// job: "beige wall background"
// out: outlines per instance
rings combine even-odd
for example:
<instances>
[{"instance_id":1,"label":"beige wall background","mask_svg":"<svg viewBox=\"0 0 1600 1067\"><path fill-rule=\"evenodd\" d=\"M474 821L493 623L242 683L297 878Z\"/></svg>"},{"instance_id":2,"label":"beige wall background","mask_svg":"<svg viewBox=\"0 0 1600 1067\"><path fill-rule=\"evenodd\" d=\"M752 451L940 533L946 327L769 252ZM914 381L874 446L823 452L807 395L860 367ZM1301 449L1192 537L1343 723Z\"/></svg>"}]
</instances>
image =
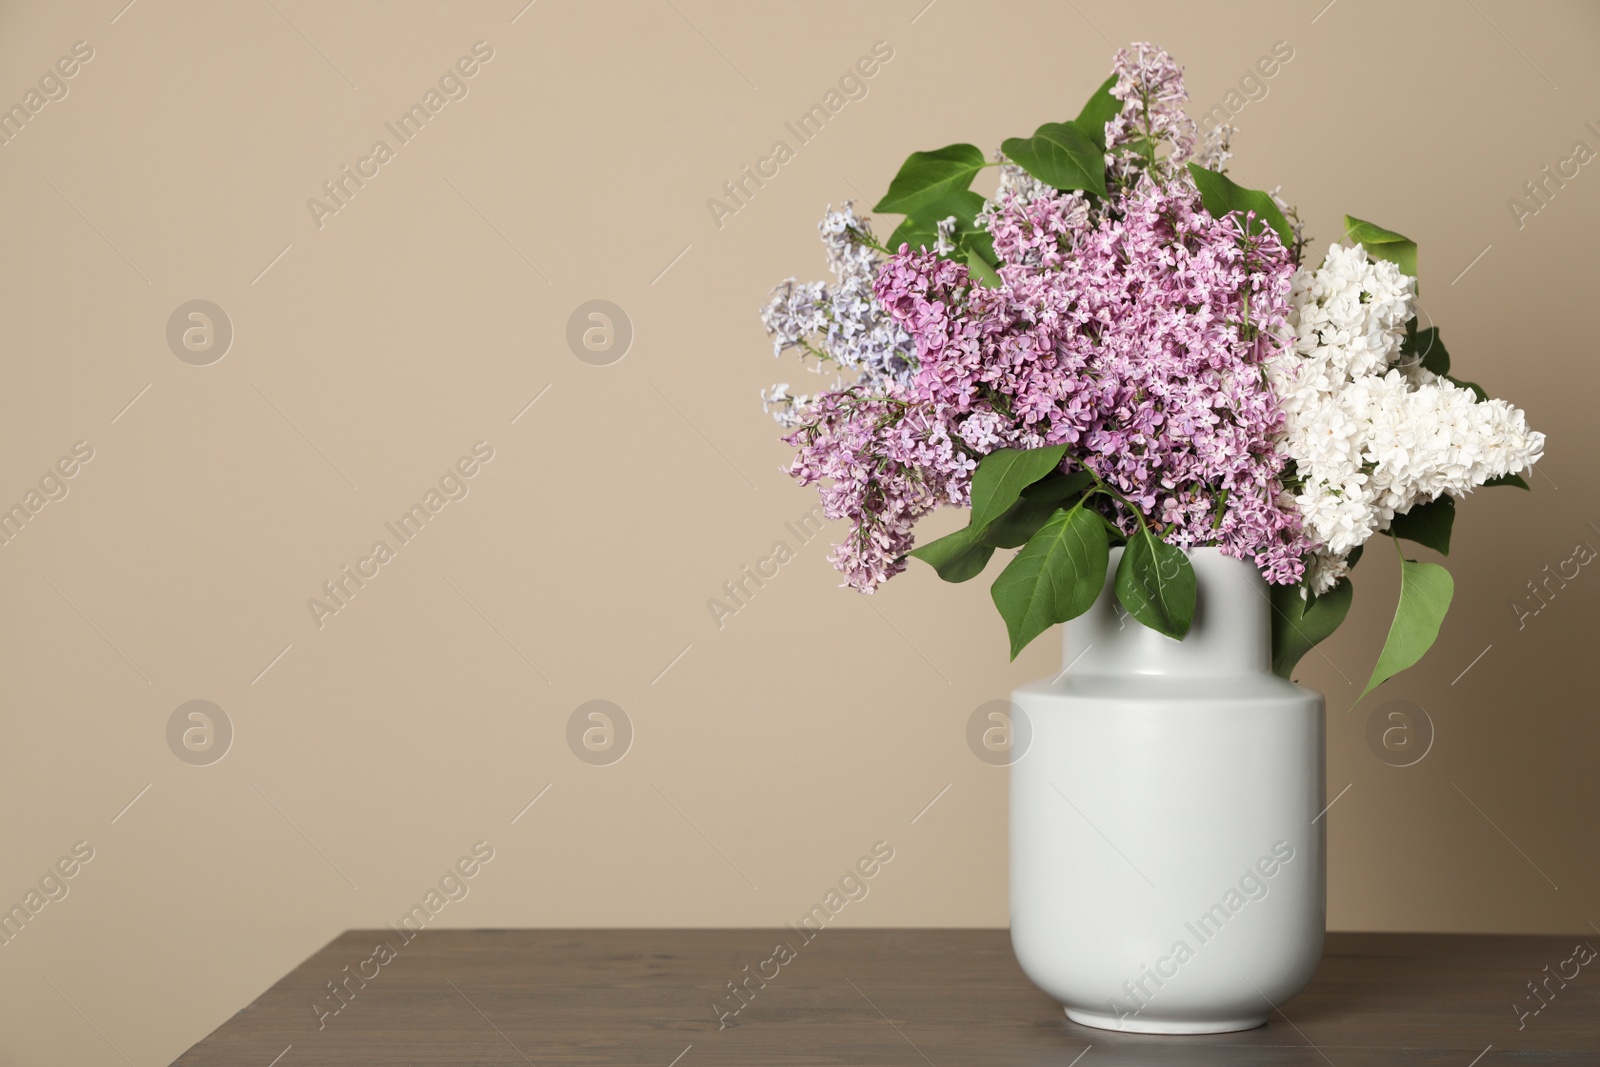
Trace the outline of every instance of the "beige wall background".
<instances>
[{"instance_id":1,"label":"beige wall background","mask_svg":"<svg viewBox=\"0 0 1600 1067\"><path fill-rule=\"evenodd\" d=\"M830 201L875 201L907 152L964 140L985 146L1075 112L1128 40L1155 40L1184 61L1197 110L1220 101L1278 40L1295 56L1237 116L1235 176L1288 192L1322 248L1352 212L1420 240L1424 299L1463 373L1525 407L1550 444L1532 493L1489 491L1464 505L1455 540L1456 606L1430 658L1351 710L1386 628L1397 576L1385 552L1361 564L1354 615L1301 678L1329 695L1329 811L1330 925L1342 929L1584 932L1600 920L1594 647L1600 579L1585 568L1522 619L1512 605L1584 543L1597 546L1594 312L1600 177L1591 163L1519 226L1506 202L1582 142L1600 149L1600 13L1585 3L992 4L956 0L752 5L703 0L386 2L18 2L0 8L0 104L22 99L81 40L94 55L0 152L3 286L0 499L18 502L80 440L93 456L0 552L5 692L3 903L19 902L78 841L94 855L0 952L0 1056L6 1063L164 1064L342 929L396 922L478 840L495 851L437 926L775 926L798 916L877 840L896 854L841 925L1005 925L1005 772L975 759L964 737L972 709L1059 665L1046 639L1012 665L984 582L951 588L916 570L868 601L837 587L823 538L802 545L786 528L815 502L778 471L788 458L756 390L796 372L774 362L755 313L774 282L826 271L813 224ZM1390 699L1420 704L1433 723L1432 749L1414 767L1387 766L1366 743L1367 718ZM574 309L597 298L623 308L634 335L624 358L603 367L578 360L565 339ZM165 333L174 310L197 298L219 305L234 331L224 358L200 367L176 358ZM625 759L596 767L568 748L569 717L596 698L623 708L634 735ZM879 40L894 57L809 145L784 129ZM197 767L168 747L168 720L191 699L218 705L234 733L224 759ZM479 441L494 454L409 545L385 531ZM385 130L479 41L493 55L409 144ZM720 228L705 202L782 138L796 157ZM382 538L396 556L319 628L306 602ZM706 603L782 539L796 556L719 628ZM319 226L306 202L383 139L395 156Z\"/></svg>"}]
</instances>

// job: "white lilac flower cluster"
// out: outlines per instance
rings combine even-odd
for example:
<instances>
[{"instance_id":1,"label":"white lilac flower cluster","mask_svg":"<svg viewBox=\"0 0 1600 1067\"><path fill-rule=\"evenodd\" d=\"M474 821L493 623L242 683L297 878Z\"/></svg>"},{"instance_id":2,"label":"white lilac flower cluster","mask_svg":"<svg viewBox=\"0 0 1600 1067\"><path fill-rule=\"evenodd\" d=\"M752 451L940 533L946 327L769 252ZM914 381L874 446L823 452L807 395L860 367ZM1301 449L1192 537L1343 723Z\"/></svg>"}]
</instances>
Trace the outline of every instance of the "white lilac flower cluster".
<instances>
[{"instance_id":1,"label":"white lilac flower cluster","mask_svg":"<svg viewBox=\"0 0 1600 1067\"><path fill-rule=\"evenodd\" d=\"M762 321L773 342L775 357L794 347L817 359L810 369L815 373L853 371L858 385L870 389L884 382L908 382L915 370L915 345L909 334L890 317L872 291L882 257L860 236L871 237L870 225L856 216L848 200L839 211L829 209L818 227L826 248L828 267L836 279L832 287L822 282L800 283L791 278L776 288L762 314ZM798 427L816 397L791 394L788 383L780 383L761 393L763 403L784 428Z\"/></svg>"},{"instance_id":2,"label":"white lilac flower cluster","mask_svg":"<svg viewBox=\"0 0 1600 1067\"><path fill-rule=\"evenodd\" d=\"M1348 555L1373 535L1387 529L1393 517L1443 494L1462 496L1490 479L1526 471L1542 456L1544 435L1528 429L1523 412L1501 399L1478 400L1472 390L1429 371L1400 352L1406 322L1413 317L1414 281L1391 262L1370 259L1363 247L1332 246L1317 269L1299 268L1291 293L1293 342L1267 361L1269 380L1287 417L1281 448L1295 462L1299 487L1294 499L1308 533L1322 544L1307 560L1307 583L1313 595L1328 591L1348 569Z\"/></svg>"}]
</instances>

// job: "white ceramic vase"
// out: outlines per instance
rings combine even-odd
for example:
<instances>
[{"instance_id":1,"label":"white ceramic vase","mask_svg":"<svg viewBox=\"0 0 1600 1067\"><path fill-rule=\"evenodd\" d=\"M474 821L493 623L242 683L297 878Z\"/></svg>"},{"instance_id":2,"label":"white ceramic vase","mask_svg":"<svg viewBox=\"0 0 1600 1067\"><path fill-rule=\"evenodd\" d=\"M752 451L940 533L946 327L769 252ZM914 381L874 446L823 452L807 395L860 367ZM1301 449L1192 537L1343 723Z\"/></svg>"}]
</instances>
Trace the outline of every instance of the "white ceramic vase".
<instances>
[{"instance_id":1,"label":"white ceramic vase","mask_svg":"<svg viewBox=\"0 0 1600 1067\"><path fill-rule=\"evenodd\" d=\"M1196 617L1184 641L1171 640L1119 612L1112 589L1120 550L1113 551L1106 587L1092 610L1065 625L1065 669L1058 677L1018 688L1012 699L1028 721L1014 725L1014 736L1027 747L1010 769L1010 899L1013 948L1027 976L1064 1005L1069 1018L1085 1025L1149 1033L1213 1033L1253 1028L1307 984L1321 957L1325 920L1323 698L1270 672L1270 606L1266 585L1254 566L1206 547L1190 553L1198 585Z\"/></svg>"}]
</instances>

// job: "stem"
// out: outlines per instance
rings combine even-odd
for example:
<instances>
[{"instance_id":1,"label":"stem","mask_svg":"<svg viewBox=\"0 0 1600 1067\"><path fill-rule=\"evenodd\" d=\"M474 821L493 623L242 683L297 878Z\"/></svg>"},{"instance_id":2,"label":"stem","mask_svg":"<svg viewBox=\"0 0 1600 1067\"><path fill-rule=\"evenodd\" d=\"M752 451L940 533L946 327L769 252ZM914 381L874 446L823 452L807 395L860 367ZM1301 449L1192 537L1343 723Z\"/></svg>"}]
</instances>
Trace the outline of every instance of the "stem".
<instances>
[{"instance_id":1,"label":"stem","mask_svg":"<svg viewBox=\"0 0 1600 1067\"><path fill-rule=\"evenodd\" d=\"M1212 526L1213 531L1217 530L1220 526L1224 513L1226 500L1228 495L1228 490L1225 488L1220 491L1218 498Z\"/></svg>"},{"instance_id":2,"label":"stem","mask_svg":"<svg viewBox=\"0 0 1600 1067\"><path fill-rule=\"evenodd\" d=\"M863 229L851 227L851 231L862 244L887 256L893 256L895 252L887 248L872 235Z\"/></svg>"},{"instance_id":3,"label":"stem","mask_svg":"<svg viewBox=\"0 0 1600 1067\"><path fill-rule=\"evenodd\" d=\"M1142 532L1149 533L1149 527L1141 510L1135 505L1107 483L1091 468L1087 464L1083 464L1082 469L1089 473L1095 484L1092 492L1096 491L1108 496L1119 502L1133 514Z\"/></svg>"},{"instance_id":4,"label":"stem","mask_svg":"<svg viewBox=\"0 0 1600 1067\"><path fill-rule=\"evenodd\" d=\"M1100 518L1103 524L1112 536L1121 538L1125 536L1122 530L1107 518L1098 512L1093 513ZM1077 506L1082 506L1081 500Z\"/></svg>"}]
</instances>

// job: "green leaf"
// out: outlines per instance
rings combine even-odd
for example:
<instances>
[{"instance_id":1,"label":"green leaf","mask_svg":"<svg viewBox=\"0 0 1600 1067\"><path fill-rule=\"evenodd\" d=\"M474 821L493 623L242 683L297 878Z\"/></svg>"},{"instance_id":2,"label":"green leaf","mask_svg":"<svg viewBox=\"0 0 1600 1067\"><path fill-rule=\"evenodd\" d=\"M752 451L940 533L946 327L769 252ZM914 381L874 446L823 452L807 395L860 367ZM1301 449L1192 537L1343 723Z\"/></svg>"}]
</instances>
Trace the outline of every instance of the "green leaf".
<instances>
[{"instance_id":1,"label":"green leaf","mask_svg":"<svg viewBox=\"0 0 1600 1067\"><path fill-rule=\"evenodd\" d=\"M968 229L960 234L960 247L972 275L983 285L990 288L1000 288L1003 284L998 272L999 260L995 252L992 236L984 230Z\"/></svg>"},{"instance_id":2,"label":"green leaf","mask_svg":"<svg viewBox=\"0 0 1600 1067\"><path fill-rule=\"evenodd\" d=\"M1040 126L1031 138L1009 138L1002 143L1002 153L1030 174L1049 185L1062 190L1083 189L1104 197L1106 193L1104 150L1072 123L1047 123Z\"/></svg>"},{"instance_id":3,"label":"green leaf","mask_svg":"<svg viewBox=\"0 0 1600 1067\"><path fill-rule=\"evenodd\" d=\"M931 217L922 217L906 216L900 224L891 234L885 246L893 252L898 252L902 245L908 245L912 251L926 251L936 247L937 237L936 220Z\"/></svg>"},{"instance_id":4,"label":"green leaf","mask_svg":"<svg viewBox=\"0 0 1600 1067\"><path fill-rule=\"evenodd\" d=\"M1002 284L998 272L992 237L986 232L975 227L975 218L985 202L980 195L968 189L948 194L917 207L914 214L908 214L888 239L887 247L897 251L904 244L915 250L932 250L938 247L938 224L947 219L956 219L951 239L955 249L944 256L966 264L973 279L985 287L998 288Z\"/></svg>"},{"instance_id":5,"label":"green leaf","mask_svg":"<svg viewBox=\"0 0 1600 1067\"><path fill-rule=\"evenodd\" d=\"M1142 527L1130 536L1117 570L1115 585L1118 598L1134 618L1148 627L1177 640L1183 639L1192 622L1196 601L1196 579L1190 559L1182 550L1154 536L1148 529Z\"/></svg>"},{"instance_id":6,"label":"green leaf","mask_svg":"<svg viewBox=\"0 0 1600 1067\"><path fill-rule=\"evenodd\" d=\"M1081 615L1094 604L1105 584L1109 555L1106 531L1099 514L1085 507L1081 501L1071 509L1058 511L1028 542L994 582L990 593L1008 628L1012 660L1032 640L1053 625Z\"/></svg>"},{"instance_id":7,"label":"green leaf","mask_svg":"<svg viewBox=\"0 0 1600 1067\"><path fill-rule=\"evenodd\" d=\"M983 571L994 551L994 547L979 541L970 527L965 527L946 536L913 549L909 554L928 563L935 568L940 578L948 582L965 582Z\"/></svg>"},{"instance_id":8,"label":"green leaf","mask_svg":"<svg viewBox=\"0 0 1600 1067\"><path fill-rule=\"evenodd\" d=\"M1414 505L1407 513L1394 515L1389 529L1393 534L1433 549L1443 555L1448 555L1451 535L1456 509L1455 500L1449 494L1442 494L1431 501Z\"/></svg>"},{"instance_id":9,"label":"green leaf","mask_svg":"<svg viewBox=\"0 0 1600 1067\"><path fill-rule=\"evenodd\" d=\"M1122 103L1109 92L1116 82L1116 76L1112 75L1106 79L1085 104L1079 115L1073 121L1073 125L1103 152L1105 148L1104 125L1120 112Z\"/></svg>"},{"instance_id":10,"label":"green leaf","mask_svg":"<svg viewBox=\"0 0 1600 1067\"><path fill-rule=\"evenodd\" d=\"M1048 475L1058 467L1069 445L1062 444L1027 450L1004 448L995 450L982 458L972 478L970 528L979 533L1015 503L1024 489Z\"/></svg>"},{"instance_id":11,"label":"green leaf","mask_svg":"<svg viewBox=\"0 0 1600 1067\"><path fill-rule=\"evenodd\" d=\"M970 242L963 241L961 247L970 275L986 288L1001 288L1003 283L996 270Z\"/></svg>"},{"instance_id":12,"label":"green leaf","mask_svg":"<svg viewBox=\"0 0 1600 1067\"><path fill-rule=\"evenodd\" d=\"M1445 379L1460 387L1468 389L1474 394L1476 401L1481 403L1489 398L1485 389L1477 383L1461 380L1448 375L1442 375Z\"/></svg>"},{"instance_id":13,"label":"green leaf","mask_svg":"<svg viewBox=\"0 0 1600 1067\"><path fill-rule=\"evenodd\" d=\"M1093 483L1094 477L1090 472L1081 469L1069 472L1056 471L1024 489L1022 495L1025 500L1053 501L1059 503L1079 493Z\"/></svg>"},{"instance_id":14,"label":"green leaf","mask_svg":"<svg viewBox=\"0 0 1600 1067\"><path fill-rule=\"evenodd\" d=\"M1441 565L1401 559L1402 588L1395 615L1385 644L1369 681L1361 694L1362 698L1385 681L1418 662L1434 642L1453 596L1453 578Z\"/></svg>"},{"instance_id":15,"label":"green leaf","mask_svg":"<svg viewBox=\"0 0 1600 1067\"><path fill-rule=\"evenodd\" d=\"M886 194L873 209L878 212L894 212L912 215L921 213L921 209L951 194L967 190L973 177L985 164L983 153L971 144L955 144L930 152L914 152L903 164Z\"/></svg>"},{"instance_id":16,"label":"green leaf","mask_svg":"<svg viewBox=\"0 0 1600 1067\"><path fill-rule=\"evenodd\" d=\"M1208 213L1219 219L1232 212L1254 212L1257 222L1272 227L1286 248L1291 247L1293 242L1292 228L1274 201L1263 191L1246 189L1223 175L1190 162L1188 168L1202 197L1203 205Z\"/></svg>"},{"instance_id":17,"label":"green leaf","mask_svg":"<svg viewBox=\"0 0 1600 1067\"><path fill-rule=\"evenodd\" d=\"M1352 571L1359 561L1364 551L1364 544L1357 546L1349 552L1346 558L1347 568Z\"/></svg>"},{"instance_id":18,"label":"green leaf","mask_svg":"<svg viewBox=\"0 0 1600 1067\"><path fill-rule=\"evenodd\" d=\"M984 530L980 539L986 544L999 548L1016 548L1027 542L1055 511L1090 485L1093 479L1086 471L1076 471L1069 474L1056 473L1024 489L1019 500Z\"/></svg>"},{"instance_id":19,"label":"green leaf","mask_svg":"<svg viewBox=\"0 0 1600 1067\"><path fill-rule=\"evenodd\" d=\"M1483 487L1503 486L1513 486L1531 491L1530 484L1519 475L1514 473L1509 473L1489 480L1483 483Z\"/></svg>"},{"instance_id":20,"label":"green leaf","mask_svg":"<svg viewBox=\"0 0 1600 1067\"><path fill-rule=\"evenodd\" d=\"M975 252L990 266L997 269L999 265L999 258L995 252L992 236L985 230L970 228L960 231L961 243L964 249L971 252Z\"/></svg>"},{"instance_id":21,"label":"green leaf","mask_svg":"<svg viewBox=\"0 0 1600 1067\"><path fill-rule=\"evenodd\" d=\"M1272 585L1270 596L1273 610L1272 625L1273 672L1286 679L1290 679L1293 669L1304 655L1334 632L1347 615L1353 598L1353 587L1348 577L1341 577L1333 587L1320 596L1302 596L1303 585Z\"/></svg>"},{"instance_id":22,"label":"green leaf","mask_svg":"<svg viewBox=\"0 0 1600 1067\"><path fill-rule=\"evenodd\" d=\"M1400 354L1419 357L1423 368L1441 376L1447 376L1450 368L1450 358L1448 352L1439 337L1438 327L1431 327L1420 331L1416 329L1416 318L1407 322L1407 337L1400 347Z\"/></svg>"},{"instance_id":23,"label":"green leaf","mask_svg":"<svg viewBox=\"0 0 1600 1067\"><path fill-rule=\"evenodd\" d=\"M1352 241L1362 244L1371 258L1390 261L1398 265L1402 273L1416 277L1418 272L1417 261L1417 243L1404 236L1371 223L1346 215L1345 220L1346 233Z\"/></svg>"},{"instance_id":24,"label":"green leaf","mask_svg":"<svg viewBox=\"0 0 1600 1067\"><path fill-rule=\"evenodd\" d=\"M919 207L915 213L907 216L891 235L885 247L897 252L902 243L910 245L912 249L934 249L937 238L937 223L953 216L957 221L956 233L974 232L973 225L978 211L984 206L983 196L969 190L961 190L935 199Z\"/></svg>"}]
</instances>

